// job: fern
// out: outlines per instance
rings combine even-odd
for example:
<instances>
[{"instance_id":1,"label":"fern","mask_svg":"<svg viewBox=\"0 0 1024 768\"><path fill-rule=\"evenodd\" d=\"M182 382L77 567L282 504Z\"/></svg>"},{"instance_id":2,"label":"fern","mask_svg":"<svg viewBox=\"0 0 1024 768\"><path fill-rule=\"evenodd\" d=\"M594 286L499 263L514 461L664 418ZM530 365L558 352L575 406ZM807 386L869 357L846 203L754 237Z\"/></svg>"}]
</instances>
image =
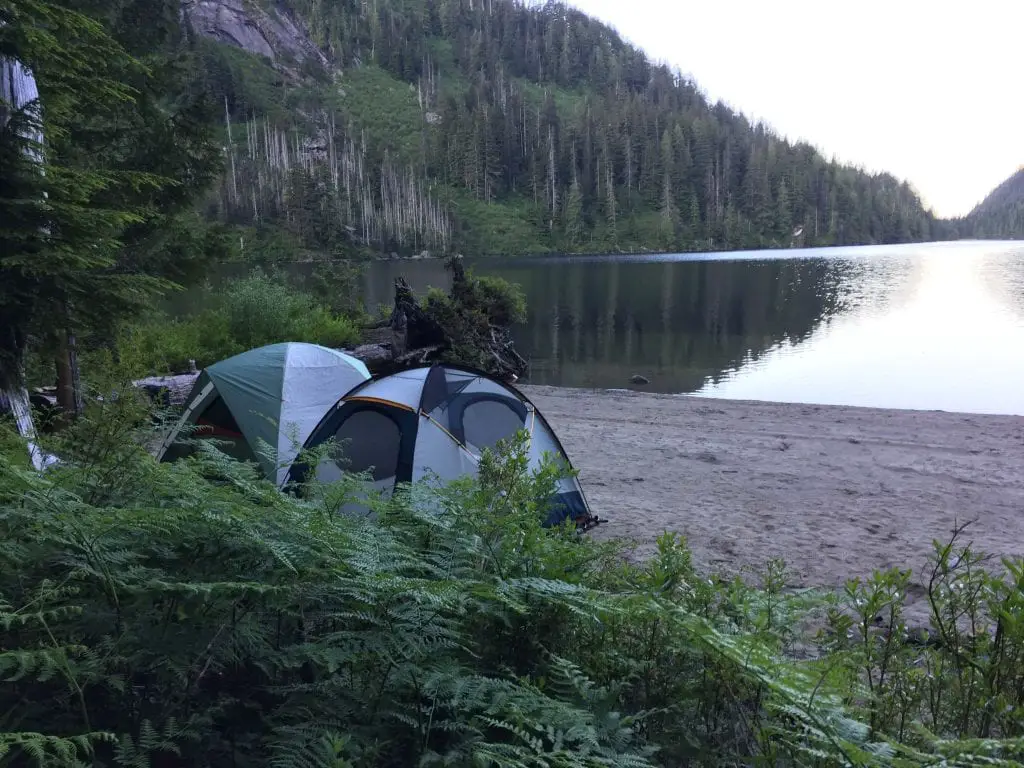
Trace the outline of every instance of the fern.
<instances>
[{"instance_id":1,"label":"fern","mask_svg":"<svg viewBox=\"0 0 1024 768\"><path fill-rule=\"evenodd\" d=\"M114 742L114 735L106 733L93 733L81 736L67 737L59 737L33 732L0 733L0 758L7 760L20 757L26 757L39 766L59 765L64 766L85 766L93 755L95 745Z\"/></svg>"},{"instance_id":2,"label":"fern","mask_svg":"<svg viewBox=\"0 0 1024 768\"><path fill-rule=\"evenodd\" d=\"M1000 713L1001 739L948 739L932 736L921 721L902 743L870 725L848 698L850 676L832 674L851 658L849 649L837 648L828 666L783 655L793 638L788 626L819 604L813 595L786 593L779 568L760 587L698 575L682 540L663 536L656 557L641 566L623 562L621 547L542 527L544 504L557 470L524 473L522 445L513 443L486 459L480 479L446 485L418 484L372 503L374 514L363 520L335 515L336 503L359 488L350 481L283 494L251 469L207 448L173 465L156 464L145 453L103 441L141 441L128 425L115 429L120 412L114 402L86 419L103 419L103 439L91 435L84 450L68 439L63 466L39 476L0 456L0 711L0 760L55 765L329 766L484 765L573 767L701 764L908 765L1011 765L1022 756L1010 714ZM992 588L991 596L1012 615L1014 590ZM108 483L112 471L130 480Z\"/></svg>"}]
</instances>

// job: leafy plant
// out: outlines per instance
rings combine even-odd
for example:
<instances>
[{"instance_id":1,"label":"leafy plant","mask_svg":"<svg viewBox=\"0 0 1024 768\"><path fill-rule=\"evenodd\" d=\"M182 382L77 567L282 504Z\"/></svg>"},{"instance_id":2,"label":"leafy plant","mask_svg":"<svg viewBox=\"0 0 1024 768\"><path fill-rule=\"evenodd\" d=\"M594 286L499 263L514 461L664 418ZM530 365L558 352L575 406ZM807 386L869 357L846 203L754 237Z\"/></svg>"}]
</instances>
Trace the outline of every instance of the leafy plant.
<instances>
[{"instance_id":1,"label":"leafy plant","mask_svg":"<svg viewBox=\"0 0 1024 768\"><path fill-rule=\"evenodd\" d=\"M144 448L150 436L138 399L108 396L48 445L63 461L43 474L26 469L17 439L0 440L0 762L7 764L130 766L160 765L339 766L457 765L556 766L740 765L757 764L833 766L1015 765L1022 757L1018 698L1020 567L1007 562L1008 576L981 573L982 559L967 546L937 545L931 590L939 644L921 649L907 637L875 630L877 613L899 627L907 573L877 574L831 600L829 627L847 630L821 642L816 659L795 656L796 625L822 607L822 597L788 589L784 564L770 561L757 584L699 574L681 537L665 534L650 561L631 565L619 543L599 543L567 526L548 530L542 525L561 468L550 464L533 474L525 472L525 435L485 454L478 477L444 485L422 481L370 502L376 515L339 516L338 505L360 491L360 477L283 495L251 465L230 460L206 440L194 455L172 464L156 464Z\"/></svg>"},{"instance_id":2,"label":"leafy plant","mask_svg":"<svg viewBox=\"0 0 1024 768\"><path fill-rule=\"evenodd\" d=\"M501 375L506 373L501 367L507 363L495 359L496 350L511 350L510 326L523 321L526 315L525 297L518 286L499 277L489 276L478 276L463 270L460 256L447 262L453 271L453 286L450 294L435 288L429 290L422 301L422 306L430 320L438 325L450 344L442 355L444 361L462 364Z\"/></svg>"},{"instance_id":3,"label":"leafy plant","mask_svg":"<svg viewBox=\"0 0 1024 768\"><path fill-rule=\"evenodd\" d=\"M968 526L959 526L946 542L936 540L924 590L929 610L929 626L909 627L904 613L912 572L898 569L877 573L865 582L851 581L829 619L832 639L827 645L833 665L845 667L858 691L847 700L858 711L864 712L872 729L919 747L967 750L978 749L985 740L1020 736L1024 722L1024 688L1024 633L1020 624L1024 567L1019 560L1004 559L1000 573L988 568L991 559L963 540Z\"/></svg>"},{"instance_id":4,"label":"leafy plant","mask_svg":"<svg viewBox=\"0 0 1024 768\"><path fill-rule=\"evenodd\" d=\"M220 292L207 288L200 300L205 307L191 316L175 320L159 311L124 328L116 344L125 367L138 375L186 370L189 359L201 367L251 348L283 341L303 341L337 347L353 345L359 340L359 331L354 321L343 315L336 314L309 294L288 285L284 280L257 269L248 276L230 283Z\"/></svg>"}]
</instances>

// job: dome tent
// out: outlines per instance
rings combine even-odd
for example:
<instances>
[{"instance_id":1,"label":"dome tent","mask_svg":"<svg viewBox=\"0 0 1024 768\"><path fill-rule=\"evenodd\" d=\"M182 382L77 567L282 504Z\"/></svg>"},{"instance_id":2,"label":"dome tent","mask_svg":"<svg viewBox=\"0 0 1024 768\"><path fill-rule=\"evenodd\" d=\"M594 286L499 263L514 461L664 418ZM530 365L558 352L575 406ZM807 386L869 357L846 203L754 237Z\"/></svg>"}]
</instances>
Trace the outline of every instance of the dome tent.
<instances>
[{"instance_id":1,"label":"dome tent","mask_svg":"<svg viewBox=\"0 0 1024 768\"><path fill-rule=\"evenodd\" d=\"M346 472L371 474L371 489L389 494L399 482L416 482L434 474L445 481L476 474L481 453L524 428L529 432L529 464L532 470L540 466L546 452L571 465L553 430L525 395L479 371L458 366L438 365L407 370L366 382L343 396L308 437L304 449L312 449L333 439L338 442L342 456L323 459L315 471L318 481L335 482ZM558 495L546 524L554 526L569 518L585 529L597 523L575 476L559 480ZM295 462L286 482L305 482L312 468L302 462Z\"/></svg>"},{"instance_id":2,"label":"dome tent","mask_svg":"<svg viewBox=\"0 0 1024 768\"><path fill-rule=\"evenodd\" d=\"M285 342L256 348L208 366L199 375L186 402L185 412L165 439L157 455L159 461L173 461L189 453L193 448L185 441L191 438L213 438L223 442L219 449L236 458L259 463L266 476L280 486L300 448L314 428L346 392L370 379L370 373L363 362L347 354L316 344ZM269 446L269 455L263 455L257 446L261 440ZM188 425L196 426L194 434L181 434Z\"/></svg>"}]
</instances>

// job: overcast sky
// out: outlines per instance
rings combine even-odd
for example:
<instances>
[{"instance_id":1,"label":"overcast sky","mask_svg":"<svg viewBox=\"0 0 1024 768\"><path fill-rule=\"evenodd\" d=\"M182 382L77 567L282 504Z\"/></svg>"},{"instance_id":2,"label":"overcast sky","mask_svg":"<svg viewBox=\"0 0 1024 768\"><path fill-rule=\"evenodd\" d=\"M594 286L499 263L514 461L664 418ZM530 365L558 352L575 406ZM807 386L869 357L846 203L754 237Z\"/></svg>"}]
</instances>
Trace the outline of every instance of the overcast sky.
<instances>
[{"instance_id":1,"label":"overcast sky","mask_svg":"<svg viewBox=\"0 0 1024 768\"><path fill-rule=\"evenodd\" d=\"M719 99L751 118L761 119L789 138L807 140L827 155L874 170L884 170L909 181L939 216L966 214L981 198L1024 163L1024 0L574 0L575 6L607 22L654 58L689 74L713 101Z\"/></svg>"}]
</instances>

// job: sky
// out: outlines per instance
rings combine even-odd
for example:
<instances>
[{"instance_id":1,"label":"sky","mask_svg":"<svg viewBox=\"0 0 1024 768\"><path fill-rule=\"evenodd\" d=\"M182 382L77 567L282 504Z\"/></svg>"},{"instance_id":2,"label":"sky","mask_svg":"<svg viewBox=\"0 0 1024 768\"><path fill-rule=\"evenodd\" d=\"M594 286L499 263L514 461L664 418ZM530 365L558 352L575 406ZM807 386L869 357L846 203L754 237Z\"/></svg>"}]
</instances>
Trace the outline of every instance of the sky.
<instances>
[{"instance_id":1,"label":"sky","mask_svg":"<svg viewBox=\"0 0 1024 768\"><path fill-rule=\"evenodd\" d=\"M761 120L788 139L809 141L827 156L874 171L886 171L913 184L927 206L943 217L963 215L1024 163L1024 64L1019 49L1024 20L1024 0L570 0L571 4L604 21L653 58L691 76L712 101L721 100L753 120Z\"/></svg>"}]
</instances>

